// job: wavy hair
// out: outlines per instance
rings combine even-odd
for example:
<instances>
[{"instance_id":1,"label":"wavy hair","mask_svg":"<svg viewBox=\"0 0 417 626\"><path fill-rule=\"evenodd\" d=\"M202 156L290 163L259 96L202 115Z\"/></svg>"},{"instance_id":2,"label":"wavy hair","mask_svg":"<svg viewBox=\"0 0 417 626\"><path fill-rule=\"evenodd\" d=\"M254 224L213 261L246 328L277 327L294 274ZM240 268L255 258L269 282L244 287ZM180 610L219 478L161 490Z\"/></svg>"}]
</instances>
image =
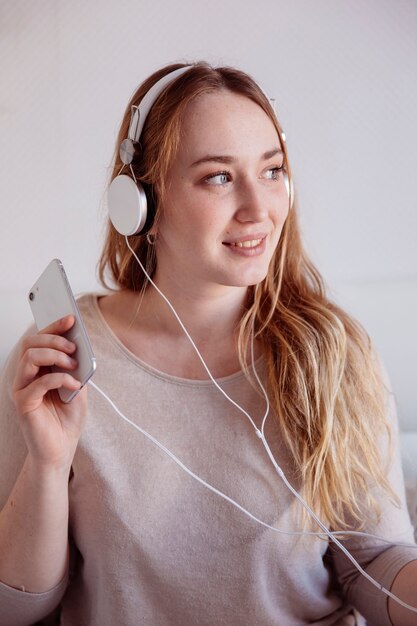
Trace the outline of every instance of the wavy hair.
<instances>
[{"instance_id":1,"label":"wavy hair","mask_svg":"<svg viewBox=\"0 0 417 626\"><path fill-rule=\"evenodd\" d=\"M247 307L239 325L238 351L242 369L249 375L246 359L253 329L266 357L268 394L283 437L293 459L303 496L316 513L333 528L361 528L378 518L379 511L373 487L384 490L392 499L397 500L386 478L388 459L379 453L382 433L390 440L390 428L386 413L386 392L369 338L361 326L327 297L323 279L303 249L295 204L289 212L265 279L255 288L249 287ZM188 104L201 94L224 89L249 98L262 108L274 124L281 139L281 130L268 98L251 77L239 70L228 67L213 67L200 61L166 87L151 109L142 132L140 156L132 162L135 177L144 185L158 220L164 198L166 174L177 152L180 140L182 118ZM138 291L146 287L146 280L126 246L124 238L109 224L99 267L99 276L103 285L115 284L117 288ZM138 105L145 94L160 78L184 64L172 64L154 73L137 89L128 105L119 131L111 180L124 168L118 153L121 142L127 135L132 105ZM151 274L156 268L156 259L145 235L131 238L131 245ZM281 141L287 174L290 169L285 143Z\"/></svg>"}]
</instances>

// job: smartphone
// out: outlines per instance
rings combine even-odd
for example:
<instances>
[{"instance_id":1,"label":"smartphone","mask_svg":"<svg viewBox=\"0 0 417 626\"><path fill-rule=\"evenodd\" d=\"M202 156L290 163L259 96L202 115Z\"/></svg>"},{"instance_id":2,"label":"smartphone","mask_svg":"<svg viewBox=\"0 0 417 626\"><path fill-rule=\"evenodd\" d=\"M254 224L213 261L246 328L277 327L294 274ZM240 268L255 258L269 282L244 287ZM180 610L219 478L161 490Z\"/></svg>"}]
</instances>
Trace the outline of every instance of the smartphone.
<instances>
[{"instance_id":1,"label":"smartphone","mask_svg":"<svg viewBox=\"0 0 417 626\"><path fill-rule=\"evenodd\" d=\"M71 371L71 375L79 381L83 387L93 374L96 368L96 362L86 330L62 263L59 259L53 259L29 291L28 299L37 328L41 330L57 320L67 315L73 315L75 319L73 327L65 333L65 337L76 344L76 351L73 356L77 359L78 365L76 369ZM64 388L57 389L62 402L68 403L77 395L80 390L71 391ZM52 371L66 371L56 366L53 366Z\"/></svg>"}]
</instances>

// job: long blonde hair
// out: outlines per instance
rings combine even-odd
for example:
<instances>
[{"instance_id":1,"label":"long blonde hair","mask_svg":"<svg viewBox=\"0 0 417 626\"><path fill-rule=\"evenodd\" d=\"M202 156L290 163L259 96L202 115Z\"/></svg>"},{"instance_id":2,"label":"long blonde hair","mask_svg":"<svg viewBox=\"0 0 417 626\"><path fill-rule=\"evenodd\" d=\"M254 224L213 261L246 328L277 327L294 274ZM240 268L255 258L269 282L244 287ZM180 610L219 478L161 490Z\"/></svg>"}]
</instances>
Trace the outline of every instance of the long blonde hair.
<instances>
[{"instance_id":1,"label":"long blonde hair","mask_svg":"<svg viewBox=\"0 0 417 626\"><path fill-rule=\"evenodd\" d=\"M385 432L389 441L390 431L386 413L386 393L369 338L361 326L346 313L328 299L322 277L307 256L302 244L297 218L297 208L295 204L290 211L265 279L256 288L248 289L248 307L239 325L238 348L242 368L247 371L246 360L252 327L262 344L266 358L268 394L283 437L292 457L306 502L333 528L362 527L380 512L370 486L376 485L395 498L386 478L386 459L381 458L379 444L381 435ZM249 98L260 106L271 119L280 135L281 129L268 99L252 78L237 69L226 67L214 68L200 61L166 88L151 109L142 134L140 156L131 163L136 177L146 187L157 221L165 193L164 182L169 167L175 157L180 139L182 117L189 102L202 93L225 89ZM99 275L102 283L108 287L110 279L119 288L138 291L145 287L144 278L120 234L109 224L103 251L99 264ZM121 125L116 148L112 178L123 168L118 152L121 141L127 136L132 105L137 105L153 84L166 74L183 65L175 63L156 72L137 89L129 103ZM131 239L131 245L152 274L157 261L145 236L139 236ZM286 169L291 174L285 146L281 141Z\"/></svg>"}]
</instances>

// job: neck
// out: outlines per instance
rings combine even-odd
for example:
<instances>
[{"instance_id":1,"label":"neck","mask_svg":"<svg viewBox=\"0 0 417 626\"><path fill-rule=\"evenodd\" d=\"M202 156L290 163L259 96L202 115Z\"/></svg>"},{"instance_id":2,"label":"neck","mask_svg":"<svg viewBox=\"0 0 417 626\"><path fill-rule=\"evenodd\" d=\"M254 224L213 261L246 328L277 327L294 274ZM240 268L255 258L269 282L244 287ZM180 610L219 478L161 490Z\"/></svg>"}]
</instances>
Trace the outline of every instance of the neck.
<instances>
[{"instance_id":1,"label":"neck","mask_svg":"<svg viewBox=\"0 0 417 626\"><path fill-rule=\"evenodd\" d=\"M194 351L189 341L169 306L152 285L148 284L143 294L127 291L121 291L100 301L100 307L109 325L125 346L145 362L159 370L182 378L207 379L207 374ZM232 374L240 369L237 348L237 334L238 324L241 317L248 288L223 287L219 286L214 290L186 290L171 281L167 285L155 280L157 285L169 300L188 332L200 351L212 375L217 378ZM260 355L260 348L255 341L255 356Z\"/></svg>"},{"instance_id":2,"label":"neck","mask_svg":"<svg viewBox=\"0 0 417 626\"><path fill-rule=\"evenodd\" d=\"M247 292L247 288L217 286L213 289L186 289L177 284L165 283L156 277L155 283L171 304L189 333L195 341L202 342L213 340L228 341L234 340L237 326L242 314ZM141 319L146 318L150 324L155 324L159 329L173 336L183 336L184 334L170 307L162 297L152 285L148 285L145 292L140 308Z\"/></svg>"}]
</instances>

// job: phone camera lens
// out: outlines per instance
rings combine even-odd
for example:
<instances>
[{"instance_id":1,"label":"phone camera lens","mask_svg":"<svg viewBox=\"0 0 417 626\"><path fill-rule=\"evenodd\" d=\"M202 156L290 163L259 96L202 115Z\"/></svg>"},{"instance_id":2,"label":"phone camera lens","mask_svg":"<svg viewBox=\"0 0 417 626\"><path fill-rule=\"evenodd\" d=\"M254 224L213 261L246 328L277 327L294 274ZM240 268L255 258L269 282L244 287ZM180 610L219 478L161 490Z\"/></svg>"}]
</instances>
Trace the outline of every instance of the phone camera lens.
<instances>
[{"instance_id":1,"label":"phone camera lens","mask_svg":"<svg viewBox=\"0 0 417 626\"><path fill-rule=\"evenodd\" d=\"M29 294L29 298L32 302L34 300L35 294L32 292L30 292Z\"/></svg>"}]
</instances>

